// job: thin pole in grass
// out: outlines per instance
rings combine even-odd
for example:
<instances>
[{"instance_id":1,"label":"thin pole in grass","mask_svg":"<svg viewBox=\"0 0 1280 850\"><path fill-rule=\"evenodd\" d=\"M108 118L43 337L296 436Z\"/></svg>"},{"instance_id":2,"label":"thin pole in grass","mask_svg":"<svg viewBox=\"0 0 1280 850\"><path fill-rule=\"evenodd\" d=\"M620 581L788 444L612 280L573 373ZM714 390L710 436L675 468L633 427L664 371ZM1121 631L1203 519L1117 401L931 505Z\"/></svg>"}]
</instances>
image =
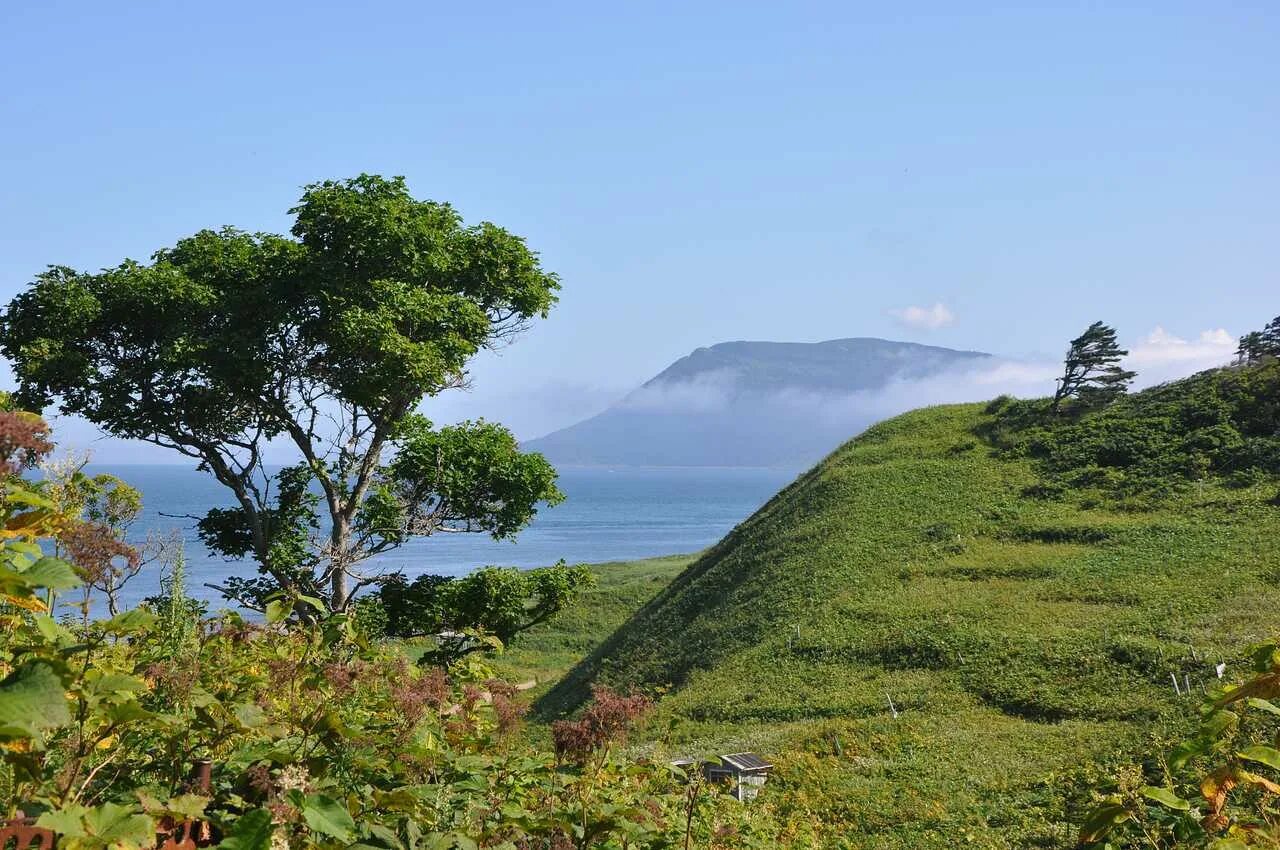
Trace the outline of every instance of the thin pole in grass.
<instances>
[{"instance_id":1,"label":"thin pole in grass","mask_svg":"<svg viewBox=\"0 0 1280 850\"><path fill-rule=\"evenodd\" d=\"M1177 674L1171 671L1170 676L1172 680L1174 689L1177 696L1181 697L1182 695L1176 675Z\"/></svg>"},{"instance_id":2,"label":"thin pole in grass","mask_svg":"<svg viewBox=\"0 0 1280 850\"><path fill-rule=\"evenodd\" d=\"M894 704L890 694L886 690L886 696L891 713L893 719L898 719L899 713L896 708Z\"/></svg>"}]
</instances>

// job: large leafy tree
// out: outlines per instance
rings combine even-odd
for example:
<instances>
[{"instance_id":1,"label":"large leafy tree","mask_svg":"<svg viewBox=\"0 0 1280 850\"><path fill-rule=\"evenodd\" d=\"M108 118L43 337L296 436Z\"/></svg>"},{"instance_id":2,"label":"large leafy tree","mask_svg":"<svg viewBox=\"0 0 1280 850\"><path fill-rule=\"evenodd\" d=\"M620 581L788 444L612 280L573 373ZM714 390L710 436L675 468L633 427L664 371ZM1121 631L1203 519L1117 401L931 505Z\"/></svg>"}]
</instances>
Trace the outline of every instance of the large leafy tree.
<instances>
[{"instance_id":1,"label":"large leafy tree","mask_svg":"<svg viewBox=\"0 0 1280 850\"><path fill-rule=\"evenodd\" d=\"M1075 398L1088 405L1104 404L1125 393L1136 374L1121 367L1120 360L1129 353L1119 346L1115 329L1098 320L1093 323L1078 337L1071 341L1065 360L1063 377L1058 380L1058 385L1053 401L1053 408L1056 412L1067 398Z\"/></svg>"},{"instance_id":2,"label":"large leafy tree","mask_svg":"<svg viewBox=\"0 0 1280 850\"><path fill-rule=\"evenodd\" d=\"M413 199L402 178L362 177L308 185L295 208L292 236L207 229L155 253L150 264L130 260L95 274L53 266L10 303L0 322L0 347L15 365L21 402L37 410L57 401L62 411L86 417L112 435L148 441L195 459L235 496L235 508L211 512L200 524L204 540L226 556L254 558L263 577L232 580L224 590L241 600L258 601L273 587L295 594L324 595L333 609L344 609L358 586L377 580L365 561L418 535L465 531L511 536L530 520L540 502L559 500L554 471L540 455L521 453L510 432L484 421L437 429L414 411L426 398L465 385L468 360L479 351L504 344L555 304L558 283L521 238L489 222L467 226L448 204ZM264 468L263 455L271 441L291 443L302 462L273 476Z\"/></svg>"}]
</instances>

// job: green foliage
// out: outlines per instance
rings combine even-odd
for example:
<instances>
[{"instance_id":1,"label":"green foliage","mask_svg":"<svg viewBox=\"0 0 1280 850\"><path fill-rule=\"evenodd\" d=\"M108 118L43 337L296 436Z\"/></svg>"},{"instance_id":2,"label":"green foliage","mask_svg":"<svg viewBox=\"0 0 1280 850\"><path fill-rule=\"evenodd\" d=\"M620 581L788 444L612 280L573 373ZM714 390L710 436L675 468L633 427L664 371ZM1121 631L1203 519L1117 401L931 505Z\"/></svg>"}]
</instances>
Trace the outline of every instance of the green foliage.
<instances>
[{"instance_id":1,"label":"green foliage","mask_svg":"<svg viewBox=\"0 0 1280 850\"><path fill-rule=\"evenodd\" d=\"M1036 460L1044 477L1038 492L1056 494L1072 491L1078 498L1147 499L1162 497L1213 476L1229 484L1248 486L1280 475L1280 364L1273 360L1256 366L1216 370L1130 396L1103 409L1069 420L1037 415L1037 402L1025 402L1002 409L990 433L1004 450L1012 455L1024 454Z\"/></svg>"},{"instance_id":2,"label":"green foliage","mask_svg":"<svg viewBox=\"0 0 1280 850\"><path fill-rule=\"evenodd\" d=\"M1093 323L1078 337L1071 341L1065 360L1063 377L1059 379L1052 406L1057 412L1065 400L1074 399L1085 408L1103 406L1124 394L1136 373L1120 368L1119 361L1129 353L1119 347L1115 329L1099 321Z\"/></svg>"},{"instance_id":3,"label":"green foliage","mask_svg":"<svg viewBox=\"0 0 1280 850\"><path fill-rule=\"evenodd\" d=\"M1198 689L1280 606L1275 473L1264 472L1244 487L1226 467L1164 489L1138 510L1118 491L1067 485L1028 449L1031 440L1129 410L1160 418L1176 410L1205 429L1223 420L1212 412L1225 403L1227 421L1249 440L1275 430L1276 374L1265 364L1257 370L1226 370L1132 395L1102 409L1049 415L1047 400L938 407L917 411L875 426L802 476L676 577L637 590L615 630L572 618L530 633L526 647L499 661L519 671L564 670L576 649L582 660L538 696L538 717L554 718L576 709L594 683L661 693L649 745L692 754L751 750L774 754L778 766L767 789L778 818L798 830L816 820L820 847L1072 846L1092 801L1087 790L1126 761L1183 733L1193 702L1174 693L1170 673ZM1061 488L1057 499L1028 496L1051 483ZM1162 786L1154 775L1133 786Z\"/></svg>"},{"instance_id":4,"label":"green foliage","mask_svg":"<svg viewBox=\"0 0 1280 850\"><path fill-rule=\"evenodd\" d=\"M1201 710L1202 721L1193 735L1174 746L1153 770L1123 772L1111 782L1081 827L1080 844L1118 848L1181 848L1274 847L1280 844L1280 814L1274 805L1280 786L1280 710L1272 700L1280 696L1280 646L1274 640L1252 649L1253 676L1242 684L1212 689ZM1159 785L1139 785L1150 771Z\"/></svg>"},{"instance_id":5,"label":"green foliage","mask_svg":"<svg viewBox=\"0 0 1280 850\"><path fill-rule=\"evenodd\" d=\"M1246 365L1258 363L1267 358L1280 357L1280 317L1276 317L1260 331L1249 332L1240 338L1237 353L1237 363Z\"/></svg>"},{"instance_id":6,"label":"green foliage","mask_svg":"<svg viewBox=\"0 0 1280 850\"><path fill-rule=\"evenodd\" d=\"M67 723L72 719L63 697L61 680L53 666L46 661L30 661L14 669L0 684L0 739L34 738L42 731Z\"/></svg>"},{"instance_id":7,"label":"green foliage","mask_svg":"<svg viewBox=\"0 0 1280 850\"><path fill-rule=\"evenodd\" d=\"M485 567L459 578L424 575L410 582L401 574L389 575L380 585L377 596L385 613L384 634L399 637L433 636L438 638L438 652L429 657L446 662L464 652L485 647L474 635L493 635L503 645L509 644L521 633L546 621L575 601L584 589L592 587L596 578L586 566L568 567L562 562L552 567L527 570L513 568Z\"/></svg>"},{"instance_id":8,"label":"green foliage","mask_svg":"<svg viewBox=\"0 0 1280 850\"><path fill-rule=\"evenodd\" d=\"M22 812L59 834L59 846L89 850L153 848L159 831L195 817L209 822L226 848L359 847L363 850L410 850L423 847L662 848L699 836L709 848L777 846L768 809L762 805L748 818L723 795L699 789L692 816L687 788L664 767L620 758L615 745L639 717L637 710L592 738L590 758L568 761L520 743L515 736L523 710L517 688L493 677L488 664L473 656L445 668L409 664L397 646L371 643L353 616L328 612L322 601L304 596L271 598L260 624L229 612L202 621L184 590L184 565L179 552L163 596L105 620L63 626L48 617L50 586L73 587L78 580L70 565L42 555L42 547L66 519L36 486L17 476L52 447L35 421L21 417L0 422L0 459L8 472L0 483L0 778L1 818ZM471 584L459 581L455 609L470 617L486 617L504 634L565 605L590 581L590 572L558 566L528 577L493 569ZM186 779L195 763L212 764L211 786L193 795Z\"/></svg>"},{"instance_id":9,"label":"green foliage","mask_svg":"<svg viewBox=\"0 0 1280 850\"><path fill-rule=\"evenodd\" d=\"M28 615L12 614L0 639L0 671L10 671L0 686L0 779L7 783L8 814L19 803L68 848L150 848L162 820L200 816L214 823L228 848L360 846L396 850L425 846L668 847L685 835L739 835L738 824L758 836L742 846L773 846L763 806L749 820L724 798L699 800L696 819L676 818L688 802L685 788L665 768L622 760L611 746L636 718L634 712L593 739L591 757L570 762L515 744L510 737L520 713L513 687L489 678L489 670L473 661L444 670L409 666L397 652L366 645L345 614L311 623L281 619L274 625L253 625L230 613L203 624L194 641L176 649L156 616L132 611L74 634L43 629ZM183 780L193 759L213 762L212 788L206 797L187 793ZM706 788L698 796L720 797Z\"/></svg>"},{"instance_id":10,"label":"green foliage","mask_svg":"<svg viewBox=\"0 0 1280 850\"><path fill-rule=\"evenodd\" d=\"M433 432L411 414L423 399L463 384L467 362L480 350L503 344L555 304L559 285L520 238L488 222L467 226L448 204L413 199L402 180L365 175L349 180L312 184L293 209L292 238L227 229L202 231L154 254L149 265L130 260L95 274L53 266L9 304L0 322L0 348L13 363L23 404L40 408L57 401L62 411L83 416L113 435L150 441L195 459L235 496L235 508L211 512L200 529L205 541L230 558L252 556L263 576L227 586L228 594L259 607L271 592L325 596L336 611L345 608L352 589L367 581L360 563L414 535L467 528L507 536L526 524L539 503L558 500L552 469L536 455L520 456L510 435L497 426L478 424ZM263 449L275 437L293 443L306 465L270 480L261 466ZM385 456L399 438L407 459L388 466ZM322 542L305 533L320 526L327 530ZM318 506L307 486L320 491Z\"/></svg>"},{"instance_id":11,"label":"green foliage","mask_svg":"<svg viewBox=\"0 0 1280 850\"><path fill-rule=\"evenodd\" d=\"M390 516L382 503L371 499L370 510L356 518L357 528L371 535L387 533L411 534L437 530L486 532L496 539L507 538L525 527L530 518L532 506L540 502L555 506L564 499L555 485L555 472L540 454L522 454L512 434L500 426L482 421L463 423L434 430L430 422L420 416L406 416L396 435L396 457L386 468L380 482L394 498L390 501L406 514Z\"/></svg>"}]
</instances>

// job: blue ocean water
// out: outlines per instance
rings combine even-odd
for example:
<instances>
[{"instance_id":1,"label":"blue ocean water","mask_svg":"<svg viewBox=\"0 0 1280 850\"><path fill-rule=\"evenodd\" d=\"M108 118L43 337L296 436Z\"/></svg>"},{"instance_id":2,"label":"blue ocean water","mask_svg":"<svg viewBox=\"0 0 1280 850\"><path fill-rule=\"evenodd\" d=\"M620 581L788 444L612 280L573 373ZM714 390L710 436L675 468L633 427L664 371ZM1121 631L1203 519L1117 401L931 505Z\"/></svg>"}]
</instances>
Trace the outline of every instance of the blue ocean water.
<instances>
[{"instance_id":1,"label":"blue ocean water","mask_svg":"<svg viewBox=\"0 0 1280 850\"><path fill-rule=\"evenodd\" d=\"M485 564L527 567L549 565L562 558L570 563L596 563L699 551L714 543L796 476L796 470L736 468L679 468L641 469L561 468L559 485L568 498L555 508L541 508L533 523L513 541L498 542L479 534L446 534L415 540L373 562L379 569L400 570L412 577L424 573L458 576ZM145 510L131 529L130 537L140 541L151 531L180 530L184 537L190 593L218 603L219 595L203 585L218 583L229 574L256 575L251 561L229 562L208 552L195 534L195 519L212 507L232 507L230 493L207 474L182 466L92 464L88 472L114 474L142 491ZM159 572L152 570L136 577L127 586L123 599L130 605L158 591Z\"/></svg>"}]
</instances>

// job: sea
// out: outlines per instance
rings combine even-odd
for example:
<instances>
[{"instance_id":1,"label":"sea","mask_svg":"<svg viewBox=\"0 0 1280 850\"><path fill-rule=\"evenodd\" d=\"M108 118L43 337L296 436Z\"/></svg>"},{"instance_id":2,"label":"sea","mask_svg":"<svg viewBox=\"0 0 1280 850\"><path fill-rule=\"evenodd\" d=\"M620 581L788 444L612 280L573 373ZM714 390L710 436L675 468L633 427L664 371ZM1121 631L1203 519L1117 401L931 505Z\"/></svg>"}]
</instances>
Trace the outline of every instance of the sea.
<instances>
[{"instance_id":1,"label":"sea","mask_svg":"<svg viewBox=\"0 0 1280 850\"><path fill-rule=\"evenodd\" d=\"M567 500L554 507L541 506L533 522L512 541L495 541L482 533L442 534L415 539L369 564L380 571L400 571L411 577L426 573L459 577L485 564L528 568L550 565L562 559L570 564L611 562L697 552L715 543L798 475L799 470L764 468L559 468L559 485ZM208 584L219 584L229 575L255 576L257 571L252 561L229 561L208 551L195 533L195 519L214 507L232 507L231 494L208 474L184 466L90 464L86 472L113 474L141 491L144 508L128 533L132 541L143 541L150 532L165 534L177 530L184 539L188 592L218 607L226 603ZM126 585L121 601L129 606L159 592L161 571L154 567L143 571Z\"/></svg>"}]
</instances>

